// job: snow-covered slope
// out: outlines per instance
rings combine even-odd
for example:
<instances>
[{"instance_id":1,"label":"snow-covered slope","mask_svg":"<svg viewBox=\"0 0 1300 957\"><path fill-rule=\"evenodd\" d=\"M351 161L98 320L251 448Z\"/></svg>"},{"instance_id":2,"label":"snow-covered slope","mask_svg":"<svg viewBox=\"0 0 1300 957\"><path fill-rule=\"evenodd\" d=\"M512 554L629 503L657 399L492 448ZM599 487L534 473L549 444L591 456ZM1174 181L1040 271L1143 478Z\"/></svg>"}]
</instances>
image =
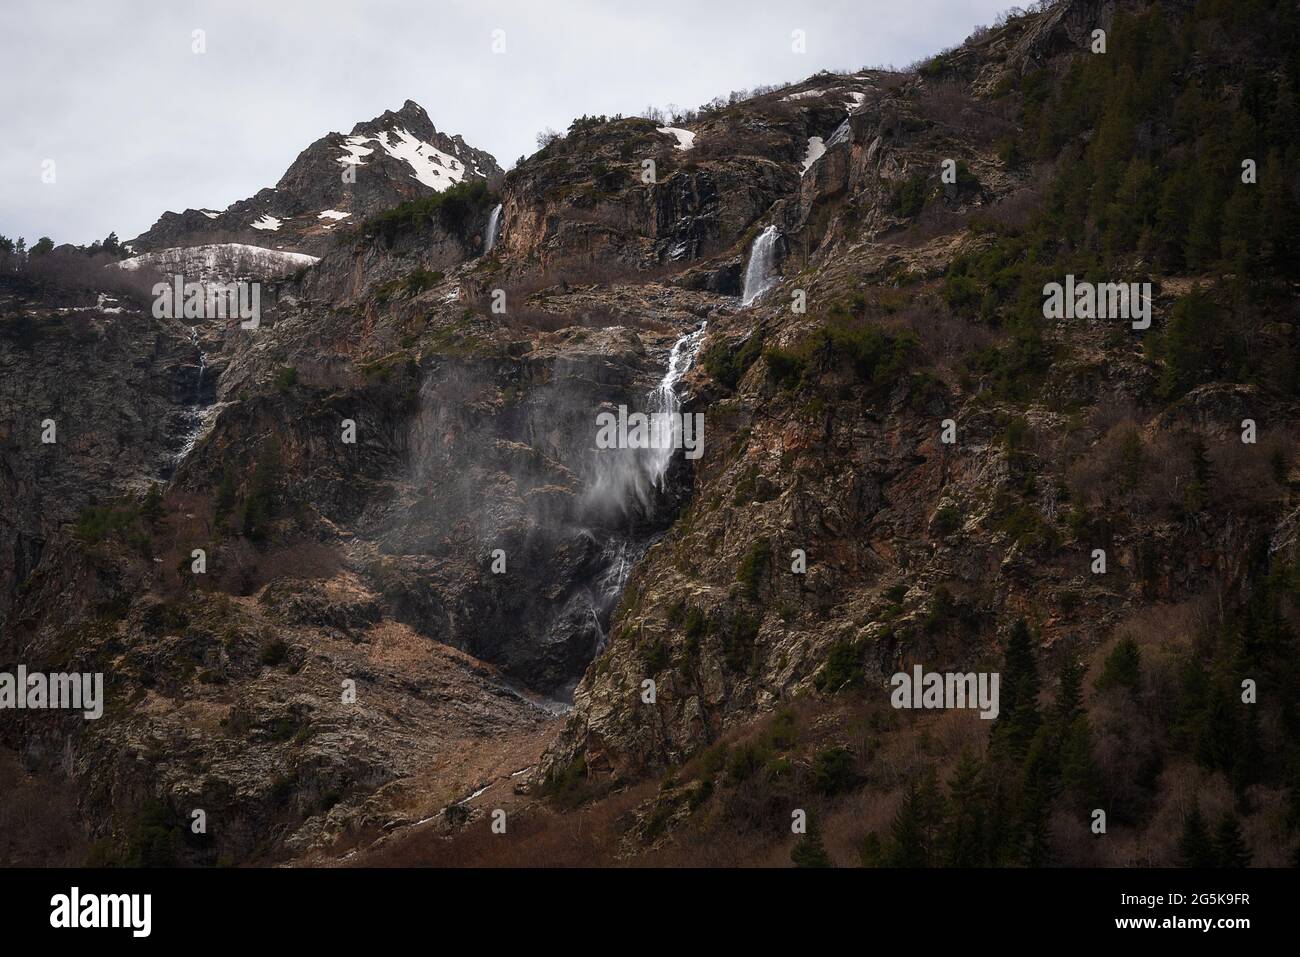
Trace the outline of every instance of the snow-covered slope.
<instances>
[{"instance_id":1,"label":"snow-covered slope","mask_svg":"<svg viewBox=\"0 0 1300 957\"><path fill-rule=\"evenodd\" d=\"M175 247L145 253L116 263L117 268L133 271L143 268L151 268L168 275L182 274L187 282L228 282L241 279L268 279L284 277L319 261L318 257L239 243L224 243L187 247Z\"/></svg>"},{"instance_id":2,"label":"snow-covered slope","mask_svg":"<svg viewBox=\"0 0 1300 957\"><path fill-rule=\"evenodd\" d=\"M469 181L490 179L502 173L493 156L470 146L460 137L438 132L422 107L408 99L401 109L355 125L350 134L329 133L303 151L276 184L219 212L207 208L165 213L151 229L130 242L137 251L223 243L267 244L283 251L322 254L331 244L334 231L359 222L381 210Z\"/></svg>"},{"instance_id":3,"label":"snow-covered slope","mask_svg":"<svg viewBox=\"0 0 1300 957\"><path fill-rule=\"evenodd\" d=\"M454 156L420 140L404 128L382 132L374 137L350 136L343 143L345 151L337 160L342 166L364 166L366 156L375 151L366 144L375 144L389 155L405 162L411 167L411 176L423 184L438 192L465 180L468 167ZM467 172L480 177L484 174L474 164Z\"/></svg>"}]
</instances>

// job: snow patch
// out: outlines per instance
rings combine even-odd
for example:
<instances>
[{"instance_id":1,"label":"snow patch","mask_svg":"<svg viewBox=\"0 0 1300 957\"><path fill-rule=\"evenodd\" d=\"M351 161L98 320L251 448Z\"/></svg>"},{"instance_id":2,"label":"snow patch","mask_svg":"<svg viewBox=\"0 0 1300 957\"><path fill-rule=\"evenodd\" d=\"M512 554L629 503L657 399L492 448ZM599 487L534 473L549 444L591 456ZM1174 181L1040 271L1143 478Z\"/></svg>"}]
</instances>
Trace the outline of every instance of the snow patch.
<instances>
[{"instance_id":1,"label":"snow patch","mask_svg":"<svg viewBox=\"0 0 1300 957\"><path fill-rule=\"evenodd\" d=\"M831 89L812 89L786 95L782 97L782 101L790 101L823 96L835 90Z\"/></svg>"},{"instance_id":2,"label":"snow patch","mask_svg":"<svg viewBox=\"0 0 1300 957\"><path fill-rule=\"evenodd\" d=\"M657 128L658 132L671 135L675 137L677 141L676 148L684 151L692 148L696 134L691 131L679 128L667 127Z\"/></svg>"},{"instance_id":3,"label":"snow patch","mask_svg":"<svg viewBox=\"0 0 1300 957\"><path fill-rule=\"evenodd\" d=\"M205 209L200 209L199 212L206 217L210 219L215 219L219 217L221 213Z\"/></svg>"},{"instance_id":4,"label":"snow patch","mask_svg":"<svg viewBox=\"0 0 1300 957\"><path fill-rule=\"evenodd\" d=\"M363 136L351 136L346 138L343 145L345 150L345 154L337 159L338 164L345 166L354 165L363 165L361 157L372 154L374 149L364 146L368 139Z\"/></svg>"},{"instance_id":5,"label":"snow patch","mask_svg":"<svg viewBox=\"0 0 1300 957\"><path fill-rule=\"evenodd\" d=\"M805 156L802 162L801 171L801 175L805 174L814 163L825 154L826 148L822 137L809 137Z\"/></svg>"},{"instance_id":6,"label":"snow patch","mask_svg":"<svg viewBox=\"0 0 1300 957\"><path fill-rule=\"evenodd\" d=\"M252 228L263 230L269 230L274 231L279 229L282 224L281 220L264 213L264 215L250 224Z\"/></svg>"},{"instance_id":7,"label":"snow patch","mask_svg":"<svg viewBox=\"0 0 1300 957\"><path fill-rule=\"evenodd\" d=\"M132 271L145 267L153 268L165 274L182 274L186 281L209 282L228 282L246 278L276 278L289 275L319 261L319 257L239 243L223 243L189 247L174 247L146 253L112 264L117 268Z\"/></svg>"},{"instance_id":8,"label":"snow patch","mask_svg":"<svg viewBox=\"0 0 1300 957\"><path fill-rule=\"evenodd\" d=\"M347 137L343 144L345 153L336 159L341 166L363 165L362 157L372 154L374 149L370 144L376 144L389 155L405 162L412 169L412 177L436 191L442 191L464 180L467 170L460 160L419 139L408 131L400 127L369 137L360 135Z\"/></svg>"},{"instance_id":9,"label":"snow patch","mask_svg":"<svg viewBox=\"0 0 1300 957\"><path fill-rule=\"evenodd\" d=\"M328 209L322 211L318 214L318 218L323 219L327 218L336 221L349 217L352 213Z\"/></svg>"}]
</instances>

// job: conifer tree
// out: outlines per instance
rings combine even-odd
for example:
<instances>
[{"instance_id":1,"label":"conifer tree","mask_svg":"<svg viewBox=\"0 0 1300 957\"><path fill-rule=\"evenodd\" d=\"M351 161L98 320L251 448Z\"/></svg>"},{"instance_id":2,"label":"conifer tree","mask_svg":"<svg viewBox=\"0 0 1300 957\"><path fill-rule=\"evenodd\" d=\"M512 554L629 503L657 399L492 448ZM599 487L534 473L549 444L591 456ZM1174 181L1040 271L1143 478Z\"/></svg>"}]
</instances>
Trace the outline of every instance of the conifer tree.
<instances>
[{"instance_id":1,"label":"conifer tree","mask_svg":"<svg viewBox=\"0 0 1300 957\"><path fill-rule=\"evenodd\" d=\"M986 809L983 799L980 762L968 751L964 751L949 785L949 800L950 814L944 837L944 863L951 867L973 867L984 866L988 863L985 825Z\"/></svg>"},{"instance_id":2,"label":"conifer tree","mask_svg":"<svg viewBox=\"0 0 1300 957\"><path fill-rule=\"evenodd\" d=\"M810 815L807 821L807 832L799 838L791 852L791 860L798 868L828 868L833 866L822 840L819 826L815 818Z\"/></svg>"},{"instance_id":3,"label":"conifer tree","mask_svg":"<svg viewBox=\"0 0 1300 957\"><path fill-rule=\"evenodd\" d=\"M942 799L932 770L922 778L921 784L912 781L891 826L890 846L886 858L887 866L912 868L932 866L935 862L937 838L941 831L943 816Z\"/></svg>"},{"instance_id":4,"label":"conifer tree","mask_svg":"<svg viewBox=\"0 0 1300 957\"><path fill-rule=\"evenodd\" d=\"M1135 640L1130 636L1125 636L1117 644L1107 657L1095 686L1100 691L1115 688L1122 688L1135 695L1140 691L1141 677L1141 654Z\"/></svg>"},{"instance_id":5,"label":"conifer tree","mask_svg":"<svg viewBox=\"0 0 1300 957\"><path fill-rule=\"evenodd\" d=\"M1063 731L1069 728L1082 709L1082 690L1083 670L1077 659L1070 655L1066 655L1061 667L1056 707L1056 716Z\"/></svg>"},{"instance_id":6,"label":"conifer tree","mask_svg":"<svg viewBox=\"0 0 1300 957\"><path fill-rule=\"evenodd\" d=\"M1217 856L1203 816L1197 803L1185 819L1178 847L1179 861L1180 866L1190 868L1205 868L1217 866Z\"/></svg>"},{"instance_id":7,"label":"conifer tree","mask_svg":"<svg viewBox=\"0 0 1300 957\"><path fill-rule=\"evenodd\" d=\"M1243 868L1249 866L1252 855L1243 835L1239 820L1234 813L1225 815L1215 833L1214 846L1217 866L1227 868Z\"/></svg>"}]
</instances>

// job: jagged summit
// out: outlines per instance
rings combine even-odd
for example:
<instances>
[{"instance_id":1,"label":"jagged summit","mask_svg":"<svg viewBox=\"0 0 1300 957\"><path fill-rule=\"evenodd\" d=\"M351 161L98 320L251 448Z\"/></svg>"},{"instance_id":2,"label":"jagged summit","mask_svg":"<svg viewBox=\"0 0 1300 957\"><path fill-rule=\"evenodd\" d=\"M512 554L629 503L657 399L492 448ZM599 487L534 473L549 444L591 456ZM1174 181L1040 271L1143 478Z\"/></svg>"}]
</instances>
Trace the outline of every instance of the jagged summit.
<instances>
[{"instance_id":1,"label":"jagged summit","mask_svg":"<svg viewBox=\"0 0 1300 957\"><path fill-rule=\"evenodd\" d=\"M276 184L222 210L198 209L164 213L153 227L127 244L136 253L174 247L236 242L295 252L320 253L339 224L354 222L406 200L441 191L462 182L490 179L502 172L492 155L468 145L461 136L438 132L423 107L408 98L399 109L356 124L349 134L330 132L303 150Z\"/></svg>"}]
</instances>

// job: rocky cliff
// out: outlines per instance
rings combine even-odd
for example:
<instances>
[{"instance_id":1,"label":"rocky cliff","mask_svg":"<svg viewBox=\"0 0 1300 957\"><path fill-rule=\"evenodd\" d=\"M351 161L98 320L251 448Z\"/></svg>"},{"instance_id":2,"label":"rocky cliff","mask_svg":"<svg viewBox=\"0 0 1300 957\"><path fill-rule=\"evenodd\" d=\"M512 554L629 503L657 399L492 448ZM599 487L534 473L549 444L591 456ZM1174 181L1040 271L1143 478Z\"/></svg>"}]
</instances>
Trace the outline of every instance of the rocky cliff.
<instances>
[{"instance_id":1,"label":"rocky cliff","mask_svg":"<svg viewBox=\"0 0 1300 957\"><path fill-rule=\"evenodd\" d=\"M1282 242L1297 198L1275 183L1257 211L1259 247L1234 240L1253 195L1186 188L1210 160L1194 114L1242 95L1230 55L1198 46L1192 26L1224 11L1072 0L1011 17L909 72L830 73L665 121L587 116L499 180L493 160L437 133L415 104L309 147L277 187L204 223L163 218L136 249L249 239L250 217L271 216L316 263L262 273L268 305L261 327L151 320L141 299L121 315L48 287L6 294L1 360L22 388L0 475L22 507L5 510L4 660L106 672L111 709L102 721L3 719L3 741L35 769L65 777L99 855L118 861L502 861L480 838L486 810L505 807L524 821L518 854L753 863L789 861L791 808L814 809L836 863L900 863L889 817L915 811L917 788L965 788L953 806L1006 808L1006 831L981 836L967 863L1172 861L1171 819L1192 794L1208 808L1245 807L1253 841L1280 826L1284 772L1265 760L1251 773L1218 755L1278 744L1294 715L1274 699L1221 740L1202 713L1245 675L1287 689L1295 623L1297 354L1293 271ZM903 714L888 705L889 677L916 664L940 672L1001 671L1009 684L999 721ZM596 447L596 414L621 407L703 414L704 455L666 458ZM1048 316L1041 291L1066 275L1149 284L1149 323ZM1288 60L1242 26L1273 70L1245 138L1283 150ZM1078 817L1103 802L1118 823L1118 841L1080 851ZM36 445L46 405L74 424L51 450ZM412 164L438 155L431 176L464 171L460 186L425 184ZM179 837L193 808L208 810L211 837ZM354 189L337 182L340 151L363 160ZM351 211L325 244L320 210Z\"/></svg>"}]
</instances>

